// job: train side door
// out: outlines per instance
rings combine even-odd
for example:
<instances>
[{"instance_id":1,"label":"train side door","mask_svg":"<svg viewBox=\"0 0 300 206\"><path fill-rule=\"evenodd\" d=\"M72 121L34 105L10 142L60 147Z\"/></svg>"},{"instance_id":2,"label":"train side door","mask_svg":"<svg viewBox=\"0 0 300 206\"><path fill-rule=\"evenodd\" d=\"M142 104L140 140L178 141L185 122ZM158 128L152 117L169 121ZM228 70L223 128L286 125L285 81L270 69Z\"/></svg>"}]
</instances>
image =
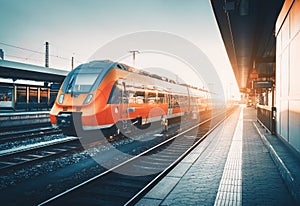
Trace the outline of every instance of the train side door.
<instances>
[{"instance_id":1,"label":"train side door","mask_svg":"<svg viewBox=\"0 0 300 206\"><path fill-rule=\"evenodd\" d=\"M123 119L128 119L128 91L126 90L126 86L125 82L122 82L122 93L121 95L122 99L121 97L120 112L120 119L125 120Z\"/></svg>"},{"instance_id":2,"label":"train side door","mask_svg":"<svg viewBox=\"0 0 300 206\"><path fill-rule=\"evenodd\" d=\"M168 116L172 115L172 95L168 95L167 97L168 101Z\"/></svg>"}]
</instances>

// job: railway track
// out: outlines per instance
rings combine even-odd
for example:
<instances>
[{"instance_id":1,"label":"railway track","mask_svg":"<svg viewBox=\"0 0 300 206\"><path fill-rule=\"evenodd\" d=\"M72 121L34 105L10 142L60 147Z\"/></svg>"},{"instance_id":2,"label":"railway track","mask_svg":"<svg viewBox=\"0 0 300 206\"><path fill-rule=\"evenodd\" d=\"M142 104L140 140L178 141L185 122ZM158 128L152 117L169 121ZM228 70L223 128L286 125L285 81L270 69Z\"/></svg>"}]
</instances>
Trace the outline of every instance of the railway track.
<instances>
[{"instance_id":1,"label":"railway track","mask_svg":"<svg viewBox=\"0 0 300 206\"><path fill-rule=\"evenodd\" d=\"M49 127L43 127L41 128L36 128L32 129L20 130L5 132L0 133L0 142L1 144L14 141L18 141L36 138L39 137L43 137L53 135L57 135L62 134L62 130L57 128Z\"/></svg>"},{"instance_id":2,"label":"railway track","mask_svg":"<svg viewBox=\"0 0 300 206\"><path fill-rule=\"evenodd\" d=\"M131 205L135 203L148 191L164 176L173 168L195 147L211 132L234 111L232 110L225 115L220 115L204 121L189 129L174 136L159 144L104 172L53 197L39 204L42 205L62 205L66 204L71 205ZM211 129L211 122L214 121L213 127Z\"/></svg>"},{"instance_id":3,"label":"railway track","mask_svg":"<svg viewBox=\"0 0 300 206\"><path fill-rule=\"evenodd\" d=\"M97 145L109 144L122 139L127 138L120 135L117 139L111 140L109 139L110 143L103 139L95 138L89 138L85 137L85 148L83 148L82 142L80 142L78 137L64 137L56 139L49 141L44 141L37 143L30 144L25 146L19 146L14 148L2 150L0 152L0 171L16 168L27 165L32 164L39 161L53 158L53 159L60 155L70 152L75 151L81 151L85 149L91 148ZM2 138L0 142L22 141L37 137L41 138L46 137L50 135L61 134L61 129L55 129L51 127L45 128L39 128L31 130L16 131L5 134L5 133L0 135ZM157 140L151 143L153 144L157 144Z\"/></svg>"},{"instance_id":4,"label":"railway track","mask_svg":"<svg viewBox=\"0 0 300 206\"><path fill-rule=\"evenodd\" d=\"M28 165L31 163L46 159L47 158L53 158L59 155L75 150L82 148L78 138L76 137L64 137L66 138L58 139L46 142L42 142L21 147L5 150L0 151L0 171L9 169L16 168L23 165Z\"/></svg>"},{"instance_id":5,"label":"railway track","mask_svg":"<svg viewBox=\"0 0 300 206\"><path fill-rule=\"evenodd\" d=\"M118 140L110 140L109 139L110 143L103 139L95 138L91 138L83 137L91 140L85 141L85 148L83 147L82 143L78 137L65 137L49 141L44 141L37 143L17 147L0 151L0 171L16 168L27 165L32 164L39 161L54 158L72 151L81 151L88 148L92 148L96 145L110 144L111 143ZM7 142L17 140L23 140L36 137L41 137L61 133L61 129L45 128L30 130L13 132L3 141ZM120 135L119 140L127 138ZM153 144L157 144L157 140L151 143Z\"/></svg>"}]
</instances>

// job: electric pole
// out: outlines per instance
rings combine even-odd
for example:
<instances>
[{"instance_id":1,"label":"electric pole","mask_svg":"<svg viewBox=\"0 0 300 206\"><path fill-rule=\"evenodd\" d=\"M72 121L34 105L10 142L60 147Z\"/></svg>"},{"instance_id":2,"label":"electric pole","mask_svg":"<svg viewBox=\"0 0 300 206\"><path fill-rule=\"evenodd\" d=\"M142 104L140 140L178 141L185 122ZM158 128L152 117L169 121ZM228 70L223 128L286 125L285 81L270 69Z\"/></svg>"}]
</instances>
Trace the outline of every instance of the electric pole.
<instances>
[{"instance_id":1,"label":"electric pole","mask_svg":"<svg viewBox=\"0 0 300 206\"><path fill-rule=\"evenodd\" d=\"M71 60L71 70L73 70L74 66L74 57L72 57Z\"/></svg>"},{"instance_id":2,"label":"electric pole","mask_svg":"<svg viewBox=\"0 0 300 206\"><path fill-rule=\"evenodd\" d=\"M133 51L129 51L129 53L132 53L133 57L133 65L135 65L135 61L136 53L141 53L137 50L131 50Z\"/></svg>"},{"instance_id":3,"label":"electric pole","mask_svg":"<svg viewBox=\"0 0 300 206\"><path fill-rule=\"evenodd\" d=\"M45 44L45 67L49 67L49 44L47 41Z\"/></svg>"}]
</instances>

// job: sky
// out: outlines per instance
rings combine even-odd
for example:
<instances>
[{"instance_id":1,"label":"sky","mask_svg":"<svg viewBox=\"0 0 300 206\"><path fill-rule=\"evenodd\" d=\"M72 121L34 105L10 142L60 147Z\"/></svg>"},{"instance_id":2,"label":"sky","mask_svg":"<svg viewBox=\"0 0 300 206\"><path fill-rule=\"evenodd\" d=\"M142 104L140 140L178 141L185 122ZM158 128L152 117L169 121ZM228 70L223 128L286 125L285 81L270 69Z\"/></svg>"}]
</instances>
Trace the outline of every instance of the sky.
<instances>
[{"instance_id":1,"label":"sky","mask_svg":"<svg viewBox=\"0 0 300 206\"><path fill-rule=\"evenodd\" d=\"M0 47L5 53L5 59L43 66L44 60L45 42L48 41L50 45L50 67L60 69L71 70L71 58L74 57L75 66L88 61L98 49L121 37L139 32L152 31L169 33L190 42L200 49L208 58L216 70L223 84L224 90L228 90L232 93L237 90L236 83L209 0L123 0L28 0L24 1L18 0L0 0ZM198 84L194 74L188 72L180 60L164 55L140 51L136 56L135 67L140 68L153 67L171 69L174 74L172 78L184 79L192 84ZM120 61L133 66L132 57L128 52ZM128 50L139 50L139 48L128 48Z\"/></svg>"}]
</instances>

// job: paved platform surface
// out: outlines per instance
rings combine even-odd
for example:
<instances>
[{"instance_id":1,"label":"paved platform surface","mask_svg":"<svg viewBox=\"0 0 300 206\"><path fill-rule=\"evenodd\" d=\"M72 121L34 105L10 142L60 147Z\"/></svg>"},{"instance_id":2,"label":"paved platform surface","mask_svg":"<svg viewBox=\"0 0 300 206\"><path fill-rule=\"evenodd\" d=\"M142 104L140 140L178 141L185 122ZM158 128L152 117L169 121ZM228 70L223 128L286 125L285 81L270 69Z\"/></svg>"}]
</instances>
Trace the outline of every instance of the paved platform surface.
<instances>
[{"instance_id":1,"label":"paved platform surface","mask_svg":"<svg viewBox=\"0 0 300 206\"><path fill-rule=\"evenodd\" d=\"M50 111L49 110L45 110L31 111L21 111L5 110L0 110L0 117L3 116L14 116L27 115L42 114L49 114Z\"/></svg>"},{"instance_id":2,"label":"paved platform surface","mask_svg":"<svg viewBox=\"0 0 300 206\"><path fill-rule=\"evenodd\" d=\"M16 130L20 130L20 128L24 129L33 128L37 127L37 125L42 126L40 125L47 126L51 126L50 121L49 115L49 111L40 111L20 112L12 112L4 113L0 110L0 133L13 131Z\"/></svg>"},{"instance_id":3,"label":"paved platform surface","mask_svg":"<svg viewBox=\"0 0 300 206\"><path fill-rule=\"evenodd\" d=\"M299 157L278 138L267 133L257 121L256 116L256 110L252 108L241 107L213 132L200 144L178 165L149 192L136 205L299 205L298 192L299 194L299 171L300 173Z\"/></svg>"}]
</instances>

